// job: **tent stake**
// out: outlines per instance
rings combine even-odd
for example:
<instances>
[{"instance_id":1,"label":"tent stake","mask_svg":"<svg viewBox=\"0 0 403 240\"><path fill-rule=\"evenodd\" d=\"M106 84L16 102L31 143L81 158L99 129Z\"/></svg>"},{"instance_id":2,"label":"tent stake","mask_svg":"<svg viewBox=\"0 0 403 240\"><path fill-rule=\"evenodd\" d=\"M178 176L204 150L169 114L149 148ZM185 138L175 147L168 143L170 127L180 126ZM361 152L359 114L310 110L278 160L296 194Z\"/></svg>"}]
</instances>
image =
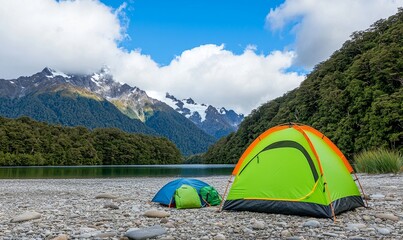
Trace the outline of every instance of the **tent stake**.
<instances>
[{"instance_id":1,"label":"tent stake","mask_svg":"<svg viewBox=\"0 0 403 240\"><path fill-rule=\"evenodd\" d=\"M222 210L223 204L226 198L227 193L229 186L232 181L233 175L231 175L228 181L224 194L222 198L222 200L219 207L219 212L223 211Z\"/></svg>"}]
</instances>

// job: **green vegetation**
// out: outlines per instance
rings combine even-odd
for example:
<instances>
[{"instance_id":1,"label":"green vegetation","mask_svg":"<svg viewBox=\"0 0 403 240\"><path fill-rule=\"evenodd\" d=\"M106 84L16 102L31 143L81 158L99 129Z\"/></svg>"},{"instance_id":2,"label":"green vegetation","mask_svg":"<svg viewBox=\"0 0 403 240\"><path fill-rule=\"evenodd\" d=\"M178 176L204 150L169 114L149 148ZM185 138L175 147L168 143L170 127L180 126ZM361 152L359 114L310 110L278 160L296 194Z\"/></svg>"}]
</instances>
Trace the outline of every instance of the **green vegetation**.
<instances>
[{"instance_id":1,"label":"green vegetation","mask_svg":"<svg viewBox=\"0 0 403 240\"><path fill-rule=\"evenodd\" d=\"M27 116L39 121L66 126L84 126L91 129L100 128L118 128L126 132L133 133L141 133L165 137L174 142L183 155L188 155L206 152L209 146L214 143L216 139L202 131L190 121L174 110L163 104L157 106L158 110L148 116L145 124L137 119L132 119L120 112L116 106L106 100L98 99L87 93L83 96L79 88L74 88L70 86L58 87L56 92L50 91L44 91L19 98L12 98L0 97L0 115L4 117L15 118L22 116Z\"/></svg>"},{"instance_id":2,"label":"green vegetation","mask_svg":"<svg viewBox=\"0 0 403 240\"><path fill-rule=\"evenodd\" d=\"M83 127L62 127L34 121L27 117L23 117L16 119L9 119L0 117L0 166L56 165L110 165L133 164L173 164L182 162L182 157L179 151L174 144L165 138L135 134L126 133L118 129L109 128L103 129L95 129L91 131Z\"/></svg>"},{"instance_id":3,"label":"green vegetation","mask_svg":"<svg viewBox=\"0 0 403 240\"><path fill-rule=\"evenodd\" d=\"M396 173L403 170L403 159L402 155L395 151L383 149L378 149L380 150L375 150L365 151L359 154L354 157L355 163L354 165L357 172L374 173L374 174L381 173Z\"/></svg>"},{"instance_id":4,"label":"green vegetation","mask_svg":"<svg viewBox=\"0 0 403 240\"><path fill-rule=\"evenodd\" d=\"M28 116L36 120L54 124L60 124L66 126L84 126L91 129L98 128L118 128L124 130L122 131L158 135L155 131L147 127L140 121L135 119L131 119L123 114L111 103L105 100L99 100L82 96L74 91L72 94L71 89L67 89L56 92L45 92L12 99L8 98L0 98L0 115L4 117L15 118L22 116Z\"/></svg>"},{"instance_id":5,"label":"green vegetation","mask_svg":"<svg viewBox=\"0 0 403 240\"><path fill-rule=\"evenodd\" d=\"M153 115L148 117L146 122L146 126L153 129L160 134L168 138L178 146L181 151L183 155L187 156L200 153L206 152L209 146L211 146L216 140L215 138L207 134L197 127L197 126L180 114L175 112L172 108L159 111L155 111Z\"/></svg>"},{"instance_id":6,"label":"green vegetation","mask_svg":"<svg viewBox=\"0 0 403 240\"><path fill-rule=\"evenodd\" d=\"M287 122L298 122L312 126L326 135L338 146L348 159L352 159L353 154L368 149L381 147L395 149L403 153L403 9L399 9L398 13L385 20L380 20L373 24L371 28L365 31L352 33L352 39L347 42L327 60L317 65L297 89L292 90L284 95L261 106L255 110L242 122L238 131L220 140L210 148L203 158L205 163L236 163L243 152L252 141L269 128Z\"/></svg>"}]
</instances>

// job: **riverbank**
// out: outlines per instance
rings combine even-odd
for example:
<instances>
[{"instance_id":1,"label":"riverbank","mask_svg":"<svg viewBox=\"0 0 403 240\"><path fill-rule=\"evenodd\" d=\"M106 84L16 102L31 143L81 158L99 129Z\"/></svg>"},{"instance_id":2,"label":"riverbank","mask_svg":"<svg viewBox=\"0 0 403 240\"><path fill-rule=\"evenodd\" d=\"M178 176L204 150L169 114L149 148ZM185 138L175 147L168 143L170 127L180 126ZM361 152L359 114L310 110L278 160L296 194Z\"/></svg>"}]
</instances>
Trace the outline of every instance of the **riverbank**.
<instances>
[{"instance_id":1,"label":"riverbank","mask_svg":"<svg viewBox=\"0 0 403 240\"><path fill-rule=\"evenodd\" d=\"M0 239L52 239L56 237L60 239L127 239L123 236L129 229L142 228L159 225L168 232L157 237L161 239L325 239L399 239L403 234L403 175L366 175L358 175L365 191L371 198L368 202L370 208L360 208L337 216L336 223L329 219L316 219L305 217L246 212L217 212L215 207L208 208L179 210L167 208L150 202L155 193L164 185L175 178L134 178L112 179L53 179L31 180L0 180ZM197 178L214 186L220 193L224 193L228 178L227 176L214 176ZM152 209L168 212L171 216L164 218L152 218L144 216L144 213ZM25 213L32 213L34 219L26 221L16 221L18 216Z\"/></svg>"}]
</instances>

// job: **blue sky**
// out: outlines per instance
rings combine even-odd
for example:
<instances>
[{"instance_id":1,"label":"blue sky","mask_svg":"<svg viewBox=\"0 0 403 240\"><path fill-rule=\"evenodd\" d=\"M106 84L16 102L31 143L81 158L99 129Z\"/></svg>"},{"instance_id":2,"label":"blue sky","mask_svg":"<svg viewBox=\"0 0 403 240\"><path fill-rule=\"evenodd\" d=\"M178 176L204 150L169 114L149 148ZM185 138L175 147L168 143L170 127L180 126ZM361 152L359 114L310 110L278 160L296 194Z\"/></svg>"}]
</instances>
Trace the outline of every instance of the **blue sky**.
<instances>
[{"instance_id":1,"label":"blue sky","mask_svg":"<svg viewBox=\"0 0 403 240\"><path fill-rule=\"evenodd\" d=\"M298 87L315 65L329 58L334 51L338 50L354 31L367 30L374 21L396 14L398 7L403 7L403 0L256 0L48 0L13 0L0 3L0 78L9 79L32 75L47 66L68 74L92 74L107 65L115 80L145 90L148 95L161 100L167 92L180 99L191 97L197 102L235 110L246 115L264 103Z\"/></svg>"},{"instance_id":2,"label":"blue sky","mask_svg":"<svg viewBox=\"0 0 403 240\"><path fill-rule=\"evenodd\" d=\"M241 54L248 45L253 45L257 47L257 51L266 54L276 49L281 49L292 43L293 36L287 32L279 33L273 33L265 27L265 19L268 12L283 2L278 0L256 0L252 1L242 0L237 1L225 0L172 0L168 1L154 0L138 0L129 2L124 1L101 0L107 5L116 8L126 2L125 16L129 19L127 33L129 37L119 44L126 49L141 49L142 53L149 55L159 64L166 65L176 56L180 55L185 50L208 43L217 45L224 44L225 48L237 54Z\"/></svg>"}]
</instances>

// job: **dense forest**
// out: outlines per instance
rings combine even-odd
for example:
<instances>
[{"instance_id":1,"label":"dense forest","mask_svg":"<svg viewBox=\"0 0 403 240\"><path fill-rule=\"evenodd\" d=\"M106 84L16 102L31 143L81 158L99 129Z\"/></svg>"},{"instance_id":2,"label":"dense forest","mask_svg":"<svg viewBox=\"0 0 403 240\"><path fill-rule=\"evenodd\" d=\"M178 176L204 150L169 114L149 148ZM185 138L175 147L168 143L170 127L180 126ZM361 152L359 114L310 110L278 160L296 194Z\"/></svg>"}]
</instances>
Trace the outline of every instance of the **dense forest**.
<instances>
[{"instance_id":1,"label":"dense forest","mask_svg":"<svg viewBox=\"0 0 403 240\"><path fill-rule=\"evenodd\" d=\"M118 128L129 133L142 133L150 135L166 137L176 144L182 154L186 156L199 153L206 152L208 147L214 143L216 139L204 132L183 116L164 104L158 104L157 109L148 116L146 122L144 123L137 119L132 119L122 113L110 102L90 92L84 92L78 88L66 84L54 89L48 89L19 98L0 97L0 115L4 117L15 118L22 116L27 116L39 121L66 126L83 126L90 129L101 128Z\"/></svg>"},{"instance_id":2,"label":"dense forest","mask_svg":"<svg viewBox=\"0 0 403 240\"><path fill-rule=\"evenodd\" d=\"M54 91L32 94L19 98L14 98L0 97L0 113L2 117L15 118L22 116L28 116L38 121L54 124L60 124L66 126L84 126L91 129L98 128L104 128L108 127L121 129L127 132L132 132L157 135L155 131L147 127L140 121L136 119L131 119L123 114L110 102L100 98L95 100L96 95L90 96L82 96L71 87L67 87L63 89L53 92Z\"/></svg>"},{"instance_id":3,"label":"dense forest","mask_svg":"<svg viewBox=\"0 0 403 240\"><path fill-rule=\"evenodd\" d=\"M35 121L27 117L21 117L17 119L11 119L0 117L0 166L55 165L111 165L134 164L173 164L182 162L182 157L179 151L174 144L165 138L135 134L126 133L118 129L110 128L89 130L84 127L63 127Z\"/></svg>"},{"instance_id":4,"label":"dense forest","mask_svg":"<svg viewBox=\"0 0 403 240\"><path fill-rule=\"evenodd\" d=\"M270 127L287 122L297 122L310 125L322 132L334 142L350 160L354 154L364 150L382 147L396 149L401 152L403 151L403 19L403 9L399 9L398 13L385 20L380 20L375 23L366 31L354 32L349 40L327 60L317 65L299 87L261 106L245 118L237 132L219 140L202 158L204 163L236 163L242 153L253 140Z\"/></svg>"}]
</instances>

